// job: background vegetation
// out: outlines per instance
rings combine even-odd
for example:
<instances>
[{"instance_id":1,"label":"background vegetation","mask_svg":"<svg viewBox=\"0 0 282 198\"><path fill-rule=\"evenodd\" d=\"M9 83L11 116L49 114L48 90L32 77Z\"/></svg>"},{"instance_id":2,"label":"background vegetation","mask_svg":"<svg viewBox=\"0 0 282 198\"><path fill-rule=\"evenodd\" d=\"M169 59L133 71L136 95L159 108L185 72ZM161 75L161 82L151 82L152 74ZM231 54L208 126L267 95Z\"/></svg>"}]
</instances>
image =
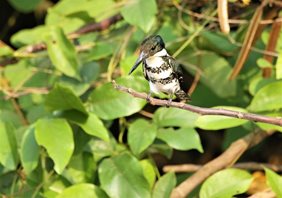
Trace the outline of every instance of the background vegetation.
<instances>
[{"instance_id":1,"label":"background vegetation","mask_svg":"<svg viewBox=\"0 0 282 198\"><path fill-rule=\"evenodd\" d=\"M128 94L115 90L111 82L114 78L117 83L141 92L148 92L148 83L142 75L141 67L131 77L127 74L137 57L139 44L149 34L161 34L169 51L182 66L186 88L192 96L191 104L203 107L222 107L244 112L249 112L276 117L282 116L282 46L280 9L282 5L279 1L243 1L229 0L228 6L229 22L223 14L227 12L223 1L195 0L82 0L78 1L70 0L53 1L43 0L10 0L1 2L0 67L0 194L5 197L169 197L174 188L190 177L191 173L183 173L165 172L164 166L170 164L205 164L219 155L238 139L257 133L266 134L256 143L263 142L240 157L243 151L232 162L222 167L231 166L238 160L242 162L253 162L256 166L236 168L227 168L212 175L188 196L193 197L231 197L237 194L249 195L259 193L275 193L278 197L282 197L282 178L274 171L281 171L281 134L277 133L266 139L275 132L282 132L282 128L278 126L221 116L202 116L185 110L153 106ZM266 177L259 163L265 164Z\"/></svg>"}]
</instances>

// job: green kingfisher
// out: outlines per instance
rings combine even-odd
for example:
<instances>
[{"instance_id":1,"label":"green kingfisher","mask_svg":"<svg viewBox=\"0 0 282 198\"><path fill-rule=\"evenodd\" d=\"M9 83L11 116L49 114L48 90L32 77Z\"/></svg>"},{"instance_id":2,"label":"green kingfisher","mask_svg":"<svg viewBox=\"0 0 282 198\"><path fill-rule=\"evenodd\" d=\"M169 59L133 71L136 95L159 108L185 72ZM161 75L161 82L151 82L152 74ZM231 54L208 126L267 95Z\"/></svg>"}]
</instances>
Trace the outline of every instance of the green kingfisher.
<instances>
[{"instance_id":1,"label":"green kingfisher","mask_svg":"<svg viewBox=\"0 0 282 198\"><path fill-rule=\"evenodd\" d=\"M143 69L143 73L145 78L149 81L149 85L150 89L147 99L149 101L152 93L158 94L161 92L165 93L169 95L169 99L168 104L170 104L174 94L181 102L185 102L190 100L190 96L186 92L181 89L180 84L182 77L177 65L173 57L168 54L166 48L165 50L165 45L161 36L157 35L152 35L143 40L141 44L140 51L140 55L131 69L129 73L130 75L138 66L142 61Z\"/></svg>"}]
</instances>

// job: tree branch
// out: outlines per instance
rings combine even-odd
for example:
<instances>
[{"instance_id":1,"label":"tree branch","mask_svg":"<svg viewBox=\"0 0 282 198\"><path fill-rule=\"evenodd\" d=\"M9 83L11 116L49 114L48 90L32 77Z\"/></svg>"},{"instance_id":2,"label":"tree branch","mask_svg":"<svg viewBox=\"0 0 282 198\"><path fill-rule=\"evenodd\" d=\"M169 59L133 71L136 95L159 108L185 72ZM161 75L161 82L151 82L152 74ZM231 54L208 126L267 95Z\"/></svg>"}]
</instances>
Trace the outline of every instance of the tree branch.
<instances>
[{"instance_id":1,"label":"tree branch","mask_svg":"<svg viewBox=\"0 0 282 198\"><path fill-rule=\"evenodd\" d=\"M102 31L107 29L112 25L113 25L122 19L122 16L119 14L117 14L113 16L96 23L90 23L69 34L68 37L69 39L73 39L77 38L81 35L91 32L93 32ZM25 51L28 53L32 53L41 51L46 49L46 45L43 43L39 43L37 44L31 45L27 47Z\"/></svg>"},{"instance_id":2,"label":"tree branch","mask_svg":"<svg viewBox=\"0 0 282 198\"><path fill-rule=\"evenodd\" d=\"M230 110L219 108L209 108L199 107L191 105L178 102L171 102L169 105L167 100L156 99L154 98L150 98L150 104L154 105L163 106L169 106L187 110L201 115L220 115L224 116L231 117L248 120L258 122L260 122L282 126L282 118L280 117L274 117L266 116L250 113L241 112ZM147 94L138 92L130 88L125 87L117 84L115 83L117 82L113 81L112 82L115 88L116 89L120 91L128 93L135 97L143 99L147 99Z\"/></svg>"},{"instance_id":3,"label":"tree branch","mask_svg":"<svg viewBox=\"0 0 282 198\"><path fill-rule=\"evenodd\" d=\"M253 171L260 170L264 170L264 167L271 169L277 172L277 171L280 172L282 171L282 167L281 165L277 165L266 163L247 162L243 162L241 163L237 163L232 166L232 168L237 168L249 170ZM195 172L199 170L203 167L203 165L191 164L182 164L178 165L167 165L163 167L163 171L166 172L184 173L191 172Z\"/></svg>"},{"instance_id":4,"label":"tree branch","mask_svg":"<svg viewBox=\"0 0 282 198\"><path fill-rule=\"evenodd\" d=\"M245 137L238 140L232 143L230 147L223 153L219 156L206 164L190 177L183 182L172 190L171 198L183 198L187 196L192 190L200 184L207 178L218 171L228 167L232 166L247 149L259 143L268 136L274 132L257 131L259 132L254 132L245 136Z\"/></svg>"}]
</instances>

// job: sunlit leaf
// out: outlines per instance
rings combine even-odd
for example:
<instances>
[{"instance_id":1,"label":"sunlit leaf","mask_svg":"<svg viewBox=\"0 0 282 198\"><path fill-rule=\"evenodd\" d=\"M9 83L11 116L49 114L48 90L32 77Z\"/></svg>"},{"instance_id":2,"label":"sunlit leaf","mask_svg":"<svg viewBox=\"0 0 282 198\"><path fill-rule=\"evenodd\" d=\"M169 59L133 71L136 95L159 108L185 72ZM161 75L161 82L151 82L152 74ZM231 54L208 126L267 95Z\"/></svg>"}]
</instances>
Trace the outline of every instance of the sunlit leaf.
<instances>
[{"instance_id":1,"label":"sunlit leaf","mask_svg":"<svg viewBox=\"0 0 282 198\"><path fill-rule=\"evenodd\" d=\"M165 198L169 198L172 191L176 184L176 178L175 174L171 172L172 173L167 173L160 178L157 182L154 188L153 193L153 198L161 198L159 197Z\"/></svg>"},{"instance_id":2,"label":"sunlit leaf","mask_svg":"<svg viewBox=\"0 0 282 198\"><path fill-rule=\"evenodd\" d=\"M256 94L252 100L251 103L248 108L251 111L257 112L264 111L269 111L276 110L282 108L282 81L278 81L276 82L270 83L260 89Z\"/></svg>"},{"instance_id":3,"label":"sunlit leaf","mask_svg":"<svg viewBox=\"0 0 282 198\"><path fill-rule=\"evenodd\" d=\"M250 185L252 181L252 175L245 171L237 169L229 168L231 169L226 169L218 172L208 178L203 184L200 191L200 197L203 198L221 198L232 197L235 195L240 194L246 192Z\"/></svg>"},{"instance_id":4,"label":"sunlit leaf","mask_svg":"<svg viewBox=\"0 0 282 198\"><path fill-rule=\"evenodd\" d=\"M157 6L155 0L145 0L147 1L141 0L132 0L122 8L121 13L125 20L129 23L133 25L135 25L141 28L144 32L148 32L152 26L155 19L155 15L157 12ZM144 14L144 11L146 11L146 14Z\"/></svg>"},{"instance_id":5,"label":"sunlit leaf","mask_svg":"<svg viewBox=\"0 0 282 198\"><path fill-rule=\"evenodd\" d=\"M142 99L135 98L129 94L119 91L114 88L112 83L106 83L99 87L94 90L90 96L89 100L90 110L96 114L100 118L108 120L131 115L139 111L143 108L146 103L146 101ZM148 85L143 77L123 77L116 80L118 84L127 86L127 87L143 92L148 90Z\"/></svg>"},{"instance_id":6,"label":"sunlit leaf","mask_svg":"<svg viewBox=\"0 0 282 198\"><path fill-rule=\"evenodd\" d=\"M101 187L105 190L108 195L113 198L127 197L134 198L150 198L150 188L148 183L144 176L142 168L140 164L137 159L126 153L124 153L113 157L103 160L100 165L98 170L99 174L99 178L101 183Z\"/></svg>"},{"instance_id":7,"label":"sunlit leaf","mask_svg":"<svg viewBox=\"0 0 282 198\"><path fill-rule=\"evenodd\" d=\"M173 126L186 127L193 127L195 126L195 122L197 119L199 115L195 113L186 110L175 108L170 108L160 107L162 108L158 108L158 109L154 114L153 120L158 126L163 127Z\"/></svg>"},{"instance_id":8,"label":"sunlit leaf","mask_svg":"<svg viewBox=\"0 0 282 198\"><path fill-rule=\"evenodd\" d=\"M156 137L157 133L157 126L153 124L151 124L147 121L142 119L139 119L130 125L130 126L128 130L128 142L130 147L132 151L135 155L138 155L151 145Z\"/></svg>"},{"instance_id":9,"label":"sunlit leaf","mask_svg":"<svg viewBox=\"0 0 282 198\"><path fill-rule=\"evenodd\" d=\"M108 197L104 191L98 187L92 184L88 183L81 183L79 184L73 185L70 187L65 189L62 193L57 196L57 198L108 198Z\"/></svg>"},{"instance_id":10,"label":"sunlit leaf","mask_svg":"<svg viewBox=\"0 0 282 198\"><path fill-rule=\"evenodd\" d=\"M41 119L36 122L35 132L35 136L37 143L45 148L55 164L54 168L56 172L60 174L64 169L68 163L71 157L74 150L74 143L72 131L69 125L66 120L62 119Z\"/></svg>"},{"instance_id":11,"label":"sunlit leaf","mask_svg":"<svg viewBox=\"0 0 282 198\"><path fill-rule=\"evenodd\" d=\"M199 116L197 120L196 121L195 125L200 128L208 130L216 130L230 128L242 125L249 121L246 120L224 116L216 115L202 115L204 116ZM215 108L219 108L231 110L241 112L245 112L247 111L241 108L228 106L221 106L219 107L213 107Z\"/></svg>"},{"instance_id":12,"label":"sunlit leaf","mask_svg":"<svg viewBox=\"0 0 282 198\"><path fill-rule=\"evenodd\" d=\"M177 130L171 129L173 128L163 129L159 129L159 131L157 137L165 142L170 146L173 148L180 150L183 150L196 149L200 152L203 152L203 149L201 143L200 138L197 132L192 128L185 127L187 128L181 128Z\"/></svg>"},{"instance_id":13,"label":"sunlit leaf","mask_svg":"<svg viewBox=\"0 0 282 198\"><path fill-rule=\"evenodd\" d=\"M62 30L58 27L57 27L50 28L49 33L46 37L47 49L50 58L55 67L60 71L66 75L77 79L81 79L80 78L78 70L79 65L76 52L74 47L72 43L67 39Z\"/></svg>"}]
</instances>

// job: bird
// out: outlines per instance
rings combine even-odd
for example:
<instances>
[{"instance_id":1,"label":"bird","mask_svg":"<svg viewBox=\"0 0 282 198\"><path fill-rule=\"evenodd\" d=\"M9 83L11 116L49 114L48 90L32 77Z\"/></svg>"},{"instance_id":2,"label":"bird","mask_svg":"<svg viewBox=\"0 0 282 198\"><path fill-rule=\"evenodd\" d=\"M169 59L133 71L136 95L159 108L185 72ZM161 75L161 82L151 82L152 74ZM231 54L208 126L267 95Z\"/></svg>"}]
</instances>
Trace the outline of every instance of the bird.
<instances>
[{"instance_id":1,"label":"bird","mask_svg":"<svg viewBox=\"0 0 282 198\"><path fill-rule=\"evenodd\" d=\"M169 95L169 99L167 105L171 104L174 94L181 102L185 103L191 100L191 97L184 91L180 88L180 83L183 78L174 58L169 55L165 47L165 43L160 35L151 35L143 40L140 47L140 52L139 56L130 71L129 76L142 62L143 74L145 78L149 83L150 90L147 96L147 101L150 102L151 93L158 94L162 92Z\"/></svg>"}]
</instances>

